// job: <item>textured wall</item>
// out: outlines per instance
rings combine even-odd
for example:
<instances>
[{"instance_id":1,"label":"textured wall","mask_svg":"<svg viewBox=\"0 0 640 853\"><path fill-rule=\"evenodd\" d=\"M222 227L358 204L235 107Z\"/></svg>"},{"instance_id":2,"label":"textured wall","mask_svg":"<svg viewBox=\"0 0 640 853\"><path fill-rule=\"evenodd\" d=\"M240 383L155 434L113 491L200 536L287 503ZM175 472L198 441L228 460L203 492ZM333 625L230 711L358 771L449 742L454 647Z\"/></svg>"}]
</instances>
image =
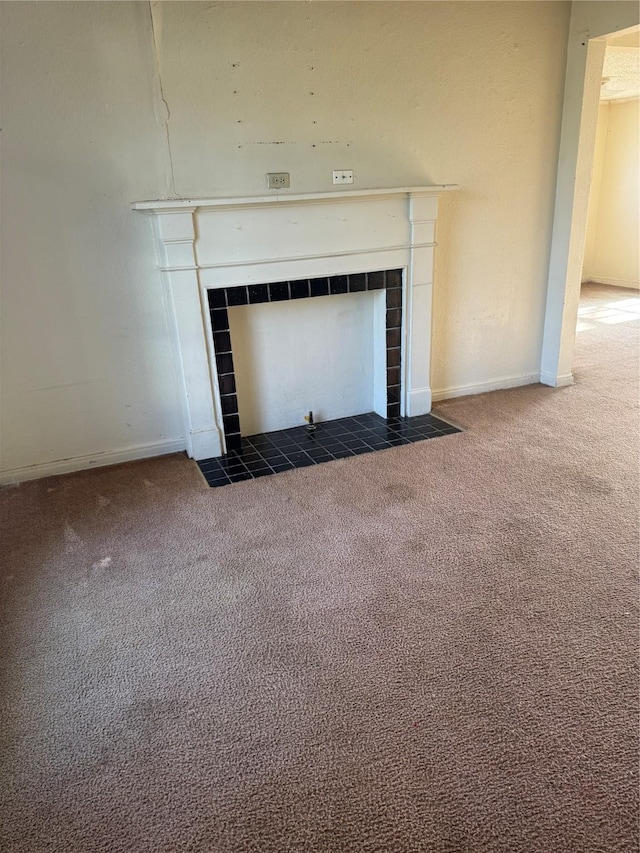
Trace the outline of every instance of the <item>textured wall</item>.
<instances>
[{"instance_id":1,"label":"textured wall","mask_svg":"<svg viewBox=\"0 0 640 853\"><path fill-rule=\"evenodd\" d=\"M462 188L455 198L444 198L436 281L432 386L436 392L538 373L569 9L564 3L274 3L154 4L163 88L171 115L168 125L178 194L253 194L263 191L266 171L290 171L293 191L330 189L332 168L353 168L357 187L453 182Z\"/></svg>"},{"instance_id":2,"label":"textured wall","mask_svg":"<svg viewBox=\"0 0 640 853\"><path fill-rule=\"evenodd\" d=\"M267 170L289 170L294 191L329 189L332 168L354 168L356 187L458 182L461 192L443 199L436 273L432 388L450 393L538 375L569 12L568 3L161 3L154 5L156 53L147 4L100 3L2 4L4 114L3 184L4 222L5 351L3 467L11 468L181 438L177 403L147 221L127 208L134 199L180 194L250 194L263 192ZM160 78L167 110L159 97Z\"/></svg>"},{"instance_id":3,"label":"textured wall","mask_svg":"<svg viewBox=\"0 0 640 853\"><path fill-rule=\"evenodd\" d=\"M164 191L163 127L157 124L153 110L149 10L145 3L0 3L2 47L2 393L1 465L4 470L108 453L129 455L162 450L167 440L179 438L182 429L149 223L129 209L131 199ZM84 458L70 467L82 467L91 460Z\"/></svg>"}]
</instances>

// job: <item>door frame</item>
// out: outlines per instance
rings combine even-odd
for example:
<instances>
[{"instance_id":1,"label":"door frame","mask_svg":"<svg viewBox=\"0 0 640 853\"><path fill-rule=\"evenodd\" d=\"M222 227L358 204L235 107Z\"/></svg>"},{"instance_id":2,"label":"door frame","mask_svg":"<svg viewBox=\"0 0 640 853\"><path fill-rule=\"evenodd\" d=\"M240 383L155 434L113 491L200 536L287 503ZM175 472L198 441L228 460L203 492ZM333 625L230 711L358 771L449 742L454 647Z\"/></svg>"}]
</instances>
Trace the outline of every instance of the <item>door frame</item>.
<instances>
[{"instance_id":1,"label":"door frame","mask_svg":"<svg viewBox=\"0 0 640 853\"><path fill-rule=\"evenodd\" d=\"M616 2L606 3L573 2L569 37L553 222L550 251L547 297L540 367L540 383L556 387L573 383L572 366L586 235L589 199L594 158L599 100L607 37L637 30L640 22L640 10L637 3Z\"/></svg>"}]
</instances>

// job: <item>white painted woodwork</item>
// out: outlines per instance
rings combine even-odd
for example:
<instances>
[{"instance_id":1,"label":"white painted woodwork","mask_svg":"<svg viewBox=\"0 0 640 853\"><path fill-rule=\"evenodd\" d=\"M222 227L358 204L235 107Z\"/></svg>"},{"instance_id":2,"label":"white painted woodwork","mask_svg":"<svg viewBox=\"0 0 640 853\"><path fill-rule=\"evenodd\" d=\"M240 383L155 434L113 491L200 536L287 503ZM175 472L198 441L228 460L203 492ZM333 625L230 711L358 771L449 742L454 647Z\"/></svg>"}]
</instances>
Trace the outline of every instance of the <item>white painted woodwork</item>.
<instances>
[{"instance_id":1,"label":"white painted woodwork","mask_svg":"<svg viewBox=\"0 0 640 853\"><path fill-rule=\"evenodd\" d=\"M236 198L184 199L136 202L133 208L153 215L158 264L165 281L170 328L174 329L174 352L181 383L183 417L188 454L197 460L219 455L225 451L212 335L209 321L207 289L398 268L404 269L404 300L402 350L403 380L402 413L410 416L427 413L431 408L430 368L431 318L435 238L439 193L457 187L448 185ZM383 414L386 397L386 373L384 369L384 307L378 298L373 309L372 339L373 365L365 371L372 376L371 407ZM276 429L286 415L283 411L258 422ZM311 308L321 298L309 299ZM255 428L255 416L246 421ZM320 334L332 334L332 330L322 329ZM375 299L374 293L361 296Z\"/></svg>"}]
</instances>

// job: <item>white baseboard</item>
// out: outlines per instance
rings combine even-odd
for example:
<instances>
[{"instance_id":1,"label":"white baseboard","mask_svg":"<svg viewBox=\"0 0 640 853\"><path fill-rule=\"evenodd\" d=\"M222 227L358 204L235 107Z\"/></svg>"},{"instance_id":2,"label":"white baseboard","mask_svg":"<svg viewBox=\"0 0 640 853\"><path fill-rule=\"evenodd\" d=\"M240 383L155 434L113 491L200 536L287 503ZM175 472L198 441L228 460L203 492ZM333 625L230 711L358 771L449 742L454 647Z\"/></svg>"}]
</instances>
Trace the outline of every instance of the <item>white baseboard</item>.
<instances>
[{"instance_id":1,"label":"white baseboard","mask_svg":"<svg viewBox=\"0 0 640 853\"><path fill-rule=\"evenodd\" d=\"M178 452L185 450L185 440L181 438L156 443L137 445L122 449L52 461L39 464L0 471L0 485L17 484L24 481L117 464L130 461Z\"/></svg>"},{"instance_id":2,"label":"white baseboard","mask_svg":"<svg viewBox=\"0 0 640 853\"><path fill-rule=\"evenodd\" d=\"M633 280L612 279L592 276L583 283L592 282L598 284L602 284L631 289L640 290L640 282Z\"/></svg>"},{"instance_id":3,"label":"white baseboard","mask_svg":"<svg viewBox=\"0 0 640 853\"><path fill-rule=\"evenodd\" d=\"M523 375L514 377L510 377L474 384L438 390L433 392L433 398L434 402L465 396L522 386L540 382L540 375L537 373Z\"/></svg>"},{"instance_id":4,"label":"white baseboard","mask_svg":"<svg viewBox=\"0 0 640 853\"><path fill-rule=\"evenodd\" d=\"M540 374L540 383L552 387L565 387L574 384L574 378L572 373L559 375L542 371Z\"/></svg>"}]
</instances>

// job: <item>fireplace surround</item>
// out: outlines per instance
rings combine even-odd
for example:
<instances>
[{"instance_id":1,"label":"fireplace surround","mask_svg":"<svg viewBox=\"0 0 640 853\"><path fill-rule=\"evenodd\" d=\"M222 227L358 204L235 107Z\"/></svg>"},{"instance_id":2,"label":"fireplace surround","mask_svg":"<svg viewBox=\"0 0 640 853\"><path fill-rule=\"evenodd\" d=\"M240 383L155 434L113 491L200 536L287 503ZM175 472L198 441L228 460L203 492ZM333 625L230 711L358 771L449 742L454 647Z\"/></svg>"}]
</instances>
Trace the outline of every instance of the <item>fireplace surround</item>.
<instances>
[{"instance_id":1,"label":"fireplace surround","mask_svg":"<svg viewBox=\"0 0 640 853\"><path fill-rule=\"evenodd\" d=\"M151 214L182 407L186 451L197 460L219 456L239 445L240 435L227 311L229 305L386 289L384 333L386 338L387 370L376 397L384 402L383 414L410 416L427 414L431 408L430 370L431 312L436 224L439 194L457 187L448 185L234 198L182 199L136 202L132 208Z\"/></svg>"},{"instance_id":2,"label":"fireplace surround","mask_svg":"<svg viewBox=\"0 0 640 853\"><path fill-rule=\"evenodd\" d=\"M208 296L226 451L240 449L241 445L240 423L228 309L235 307L351 293L361 293L385 290L385 314L384 333L386 377L384 415L389 418L398 418L401 413L401 354L403 269L392 270L252 285L208 290Z\"/></svg>"}]
</instances>

